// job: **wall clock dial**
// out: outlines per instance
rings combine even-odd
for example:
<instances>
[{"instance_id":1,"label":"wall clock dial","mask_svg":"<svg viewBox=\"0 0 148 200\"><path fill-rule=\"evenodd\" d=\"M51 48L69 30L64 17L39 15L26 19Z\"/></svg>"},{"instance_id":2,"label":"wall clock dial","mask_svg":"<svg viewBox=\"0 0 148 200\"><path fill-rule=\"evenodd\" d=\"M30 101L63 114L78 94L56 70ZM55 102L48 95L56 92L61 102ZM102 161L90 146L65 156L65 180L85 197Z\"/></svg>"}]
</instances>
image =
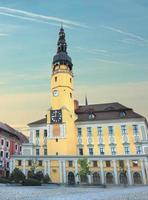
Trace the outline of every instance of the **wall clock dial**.
<instances>
[{"instance_id":1,"label":"wall clock dial","mask_svg":"<svg viewBox=\"0 0 148 200\"><path fill-rule=\"evenodd\" d=\"M62 111L60 110L51 110L51 116L50 114L51 119L51 123L62 123Z\"/></svg>"},{"instance_id":2,"label":"wall clock dial","mask_svg":"<svg viewBox=\"0 0 148 200\"><path fill-rule=\"evenodd\" d=\"M59 94L58 90L54 90L53 92L53 96L58 96Z\"/></svg>"}]
</instances>

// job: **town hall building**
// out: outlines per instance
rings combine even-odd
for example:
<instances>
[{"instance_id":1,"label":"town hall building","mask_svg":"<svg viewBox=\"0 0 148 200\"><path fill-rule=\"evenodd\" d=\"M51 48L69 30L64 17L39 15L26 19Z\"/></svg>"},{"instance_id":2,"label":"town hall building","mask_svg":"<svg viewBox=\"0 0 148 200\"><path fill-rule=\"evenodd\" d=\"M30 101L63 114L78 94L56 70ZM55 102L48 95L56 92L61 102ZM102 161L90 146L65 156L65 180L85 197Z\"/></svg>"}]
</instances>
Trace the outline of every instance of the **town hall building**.
<instances>
[{"instance_id":1,"label":"town hall building","mask_svg":"<svg viewBox=\"0 0 148 200\"><path fill-rule=\"evenodd\" d=\"M67 46L64 30L62 26L59 32L59 37L57 45L57 54L53 57L51 78L50 101L50 106L45 117L37 121L32 122L28 124L30 131L29 143L24 143L22 147L22 155L16 155L11 159L10 166L10 172L16 167L22 170L25 176L31 168L34 167L35 171L41 171L45 174L48 174L53 182L62 183L79 183L82 181L78 175L79 167L78 160L85 158L89 161L89 165L91 173L88 177L88 183L97 184L123 184L123 176L129 185L138 184L148 184L148 126L146 118L137 113L131 108L129 108L117 102L112 103L96 104L89 105L86 100L85 105L79 105L78 101L74 99L74 80L72 59L67 52Z\"/></svg>"}]
</instances>

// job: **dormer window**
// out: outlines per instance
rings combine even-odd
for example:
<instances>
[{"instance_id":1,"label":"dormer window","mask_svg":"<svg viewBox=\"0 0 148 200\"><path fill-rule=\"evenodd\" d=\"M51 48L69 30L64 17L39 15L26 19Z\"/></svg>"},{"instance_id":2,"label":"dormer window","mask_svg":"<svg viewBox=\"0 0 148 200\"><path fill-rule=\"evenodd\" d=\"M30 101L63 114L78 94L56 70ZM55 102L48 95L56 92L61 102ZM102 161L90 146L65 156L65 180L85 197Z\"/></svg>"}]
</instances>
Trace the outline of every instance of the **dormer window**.
<instances>
[{"instance_id":1,"label":"dormer window","mask_svg":"<svg viewBox=\"0 0 148 200\"><path fill-rule=\"evenodd\" d=\"M121 111L119 114L121 118L122 118L126 116L126 112L125 111Z\"/></svg>"},{"instance_id":2,"label":"dormer window","mask_svg":"<svg viewBox=\"0 0 148 200\"><path fill-rule=\"evenodd\" d=\"M89 120L93 120L95 117L95 116L92 112L90 115L89 113L89 117L88 115Z\"/></svg>"}]
</instances>

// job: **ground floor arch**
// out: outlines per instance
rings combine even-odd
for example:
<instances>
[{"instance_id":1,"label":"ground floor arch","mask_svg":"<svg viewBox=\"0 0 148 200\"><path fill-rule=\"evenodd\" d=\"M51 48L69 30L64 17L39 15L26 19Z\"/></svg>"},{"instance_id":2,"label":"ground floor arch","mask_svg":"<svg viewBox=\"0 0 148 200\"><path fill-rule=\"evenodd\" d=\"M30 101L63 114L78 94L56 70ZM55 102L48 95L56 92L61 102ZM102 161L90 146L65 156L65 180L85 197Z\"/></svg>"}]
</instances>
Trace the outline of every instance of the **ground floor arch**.
<instances>
[{"instance_id":1,"label":"ground floor arch","mask_svg":"<svg viewBox=\"0 0 148 200\"><path fill-rule=\"evenodd\" d=\"M134 172L133 175L133 180L134 184L142 184L142 180L141 175L139 172Z\"/></svg>"},{"instance_id":2,"label":"ground floor arch","mask_svg":"<svg viewBox=\"0 0 148 200\"><path fill-rule=\"evenodd\" d=\"M70 171L69 173L68 171L68 184L70 185L74 185L75 183L75 177L74 173Z\"/></svg>"},{"instance_id":3,"label":"ground floor arch","mask_svg":"<svg viewBox=\"0 0 148 200\"><path fill-rule=\"evenodd\" d=\"M109 184L113 184L114 182L114 178L112 173L111 172L107 172L106 175L106 183Z\"/></svg>"},{"instance_id":4,"label":"ground floor arch","mask_svg":"<svg viewBox=\"0 0 148 200\"><path fill-rule=\"evenodd\" d=\"M101 184L100 174L98 172L94 172L92 175L92 183L95 184Z\"/></svg>"},{"instance_id":5,"label":"ground floor arch","mask_svg":"<svg viewBox=\"0 0 148 200\"><path fill-rule=\"evenodd\" d=\"M128 182L128 181L127 177L126 172L121 172L119 175L119 183L122 184L127 184Z\"/></svg>"}]
</instances>

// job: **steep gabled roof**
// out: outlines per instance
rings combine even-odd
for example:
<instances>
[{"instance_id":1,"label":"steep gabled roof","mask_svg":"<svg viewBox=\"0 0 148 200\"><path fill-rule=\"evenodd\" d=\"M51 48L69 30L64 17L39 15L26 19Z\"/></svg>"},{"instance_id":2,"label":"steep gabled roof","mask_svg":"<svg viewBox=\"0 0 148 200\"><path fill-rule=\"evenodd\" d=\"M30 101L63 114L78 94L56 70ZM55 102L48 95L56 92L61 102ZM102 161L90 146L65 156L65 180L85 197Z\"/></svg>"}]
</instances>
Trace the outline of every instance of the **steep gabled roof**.
<instances>
[{"instance_id":1,"label":"steep gabled roof","mask_svg":"<svg viewBox=\"0 0 148 200\"><path fill-rule=\"evenodd\" d=\"M9 133L10 134L11 134L16 137L23 143L29 142L28 141L27 137L20 132L16 130L7 124L5 123L0 122L0 129L4 131Z\"/></svg>"}]
</instances>

